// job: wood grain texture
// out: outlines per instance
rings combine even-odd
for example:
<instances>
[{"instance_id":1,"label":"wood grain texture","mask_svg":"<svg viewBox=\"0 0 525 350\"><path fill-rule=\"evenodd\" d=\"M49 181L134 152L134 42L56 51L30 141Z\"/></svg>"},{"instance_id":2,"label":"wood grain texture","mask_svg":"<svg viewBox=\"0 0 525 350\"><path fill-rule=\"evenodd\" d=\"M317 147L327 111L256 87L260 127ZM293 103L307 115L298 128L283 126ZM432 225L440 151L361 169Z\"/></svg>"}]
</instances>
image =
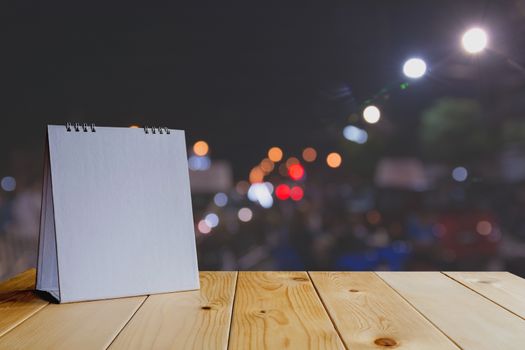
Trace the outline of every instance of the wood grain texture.
<instances>
[{"instance_id":1,"label":"wood grain texture","mask_svg":"<svg viewBox=\"0 0 525 350\"><path fill-rule=\"evenodd\" d=\"M525 279L519 277L507 272L442 272L455 280L489 299L524 319L525 319Z\"/></svg>"},{"instance_id":2,"label":"wood grain texture","mask_svg":"<svg viewBox=\"0 0 525 350\"><path fill-rule=\"evenodd\" d=\"M153 295L148 298L133 318L111 345L110 349L226 349L227 347L237 272L200 272L201 291L192 291Z\"/></svg>"},{"instance_id":3,"label":"wood grain texture","mask_svg":"<svg viewBox=\"0 0 525 350\"><path fill-rule=\"evenodd\" d=\"M229 344L231 349L342 349L343 345L307 274L303 272L239 272Z\"/></svg>"},{"instance_id":4,"label":"wood grain texture","mask_svg":"<svg viewBox=\"0 0 525 350\"><path fill-rule=\"evenodd\" d=\"M454 343L463 349L522 349L525 342L524 302L525 298L525 280L508 273L482 272L389 272L365 273L311 272L311 277L322 299L318 295L306 272L240 272L236 281L236 272L201 272L201 290L140 297L57 305L48 303L33 294L35 275L34 268L0 284L0 349L106 349L142 349L146 348L171 349L224 349L228 347L232 349L337 349L344 347L340 334L348 349L454 349Z\"/></svg>"},{"instance_id":5,"label":"wood grain texture","mask_svg":"<svg viewBox=\"0 0 525 350\"><path fill-rule=\"evenodd\" d=\"M34 287L35 283L35 269L31 269L16 276L15 277L0 284L0 337L8 332L27 319L46 306L48 302L41 299L31 291Z\"/></svg>"},{"instance_id":6,"label":"wood grain texture","mask_svg":"<svg viewBox=\"0 0 525 350\"><path fill-rule=\"evenodd\" d=\"M377 274L399 293L450 338L463 349L483 350L504 349L523 349L525 340L525 322L520 318L439 272L378 272Z\"/></svg>"},{"instance_id":7,"label":"wood grain texture","mask_svg":"<svg viewBox=\"0 0 525 350\"><path fill-rule=\"evenodd\" d=\"M105 349L116 336L147 297L126 298L89 302L66 304L51 304L46 307L0 338L0 349L51 349L55 350L64 349Z\"/></svg>"},{"instance_id":8,"label":"wood grain texture","mask_svg":"<svg viewBox=\"0 0 525 350\"><path fill-rule=\"evenodd\" d=\"M352 349L373 349L395 347L399 349L458 349L458 347L422 316L409 304L372 272L310 272L310 276L321 298L337 328L347 348Z\"/></svg>"}]
</instances>

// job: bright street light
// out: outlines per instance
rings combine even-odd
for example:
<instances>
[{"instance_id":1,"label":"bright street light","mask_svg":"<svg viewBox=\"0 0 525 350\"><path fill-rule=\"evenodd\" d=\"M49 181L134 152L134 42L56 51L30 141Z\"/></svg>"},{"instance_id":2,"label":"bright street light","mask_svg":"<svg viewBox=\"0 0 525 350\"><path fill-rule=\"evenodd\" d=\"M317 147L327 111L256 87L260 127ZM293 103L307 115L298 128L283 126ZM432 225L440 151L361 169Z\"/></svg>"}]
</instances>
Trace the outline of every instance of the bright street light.
<instances>
[{"instance_id":1,"label":"bright street light","mask_svg":"<svg viewBox=\"0 0 525 350\"><path fill-rule=\"evenodd\" d=\"M482 52L486 47L488 42L488 38L486 32L480 28L476 27L470 29L463 34L462 41L462 46L468 53L472 54L476 54Z\"/></svg>"},{"instance_id":2,"label":"bright street light","mask_svg":"<svg viewBox=\"0 0 525 350\"><path fill-rule=\"evenodd\" d=\"M363 117L365 121L371 124L374 124L378 122L380 118L381 114L379 108L375 106L371 105L369 105L364 109L363 113Z\"/></svg>"},{"instance_id":3,"label":"bright street light","mask_svg":"<svg viewBox=\"0 0 525 350\"><path fill-rule=\"evenodd\" d=\"M404 63L403 67L403 71L404 75L408 77L408 78L415 79L421 78L426 72L427 68L425 61L420 58L410 58Z\"/></svg>"}]
</instances>

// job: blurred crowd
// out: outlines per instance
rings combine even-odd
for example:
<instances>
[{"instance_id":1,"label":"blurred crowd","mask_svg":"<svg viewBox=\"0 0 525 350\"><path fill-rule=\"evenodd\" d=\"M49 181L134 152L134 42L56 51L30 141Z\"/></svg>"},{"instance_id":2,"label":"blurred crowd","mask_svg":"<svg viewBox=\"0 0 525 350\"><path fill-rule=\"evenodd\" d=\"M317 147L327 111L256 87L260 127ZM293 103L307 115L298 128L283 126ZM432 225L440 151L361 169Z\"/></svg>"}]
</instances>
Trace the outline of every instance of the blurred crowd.
<instances>
[{"instance_id":1,"label":"blurred crowd","mask_svg":"<svg viewBox=\"0 0 525 350\"><path fill-rule=\"evenodd\" d=\"M228 204L221 208L214 205L212 198L205 196L194 201L203 205L195 211L195 216L217 213L222 220L212 232L204 234L197 232L200 269L312 270L509 270L525 277L525 220L522 215L525 209L525 184L506 186L499 184L464 184L445 182L438 188L422 192L378 188L370 185L352 185L345 183L309 180L304 183L305 197L299 201L278 201L269 209L253 206L253 216L249 222L243 222L236 217L241 207L252 205L237 191L230 191Z\"/></svg>"},{"instance_id":2,"label":"blurred crowd","mask_svg":"<svg viewBox=\"0 0 525 350\"><path fill-rule=\"evenodd\" d=\"M201 270L464 270L508 270L525 277L525 183L506 184L500 183L441 181L434 189L423 191L380 188L364 181L350 181L314 172L301 182L305 197L297 201L275 199L271 208L264 208L248 199L245 186L236 186L222 194L222 200L217 204L217 193L194 194L193 199L199 266ZM36 265L40 208L41 184L37 181L25 184L20 182L12 192L0 191L0 280ZM216 215L215 227L202 233L198 226L200 219L211 213ZM250 214L241 218L240 212L242 208Z\"/></svg>"},{"instance_id":3,"label":"blurred crowd","mask_svg":"<svg viewBox=\"0 0 525 350\"><path fill-rule=\"evenodd\" d=\"M34 183L27 186L18 186L15 190L8 192L4 191L0 191L0 280L21 272L30 267L36 266L38 237L39 224L40 220L41 194L41 188L39 183Z\"/></svg>"}]
</instances>

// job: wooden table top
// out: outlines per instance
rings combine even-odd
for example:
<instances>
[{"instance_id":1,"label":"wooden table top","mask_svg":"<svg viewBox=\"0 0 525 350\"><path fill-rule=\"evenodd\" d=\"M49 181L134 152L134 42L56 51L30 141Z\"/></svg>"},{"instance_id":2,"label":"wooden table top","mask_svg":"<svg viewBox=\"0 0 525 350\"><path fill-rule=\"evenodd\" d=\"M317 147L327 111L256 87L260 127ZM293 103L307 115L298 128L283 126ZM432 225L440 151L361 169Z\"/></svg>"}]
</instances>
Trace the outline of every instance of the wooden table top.
<instances>
[{"instance_id":1,"label":"wooden table top","mask_svg":"<svg viewBox=\"0 0 525 350\"><path fill-rule=\"evenodd\" d=\"M201 290L194 291L68 304L50 304L33 294L35 271L29 270L0 285L0 349L273 349L476 349L525 349L525 280L506 272L204 272L200 272Z\"/></svg>"}]
</instances>

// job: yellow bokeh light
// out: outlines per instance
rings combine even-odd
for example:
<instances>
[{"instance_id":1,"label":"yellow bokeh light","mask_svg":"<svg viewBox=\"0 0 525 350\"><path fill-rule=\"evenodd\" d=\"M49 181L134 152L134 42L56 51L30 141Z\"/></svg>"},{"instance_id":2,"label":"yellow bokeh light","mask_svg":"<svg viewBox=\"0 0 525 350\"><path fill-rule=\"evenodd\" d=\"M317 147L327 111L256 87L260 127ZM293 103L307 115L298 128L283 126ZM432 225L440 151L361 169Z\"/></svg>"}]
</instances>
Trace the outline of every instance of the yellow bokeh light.
<instances>
[{"instance_id":1,"label":"yellow bokeh light","mask_svg":"<svg viewBox=\"0 0 525 350\"><path fill-rule=\"evenodd\" d=\"M129 128L139 128L139 126L137 125L130 125Z\"/></svg>"},{"instance_id":2,"label":"yellow bokeh light","mask_svg":"<svg viewBox=\"0 0 525 350\"><path fill-rule=\"evenodd\" d=\"M326 159L327 165L332 168L336 168L340 166L342 161L341 155L335 152L329 153Z\"/></svg>"},{"instance_id":3,"label":"yellow bokeh light","mask_svg":"<svg viewBox=\"0 0 525 350\"><path fill-rule=\"evenodd\" d=\"M263 182L264 178L264 171L258 166L255 167L251 169L249 176L249 179L251 183L258 183Z\"/></svg>"},{"instance_id":4,"label":"yellow bokeh light","mask_svg":"<svg viewBox=\"0 0 525 350\"><path fill-rule=\"evenodd\" d=\"M308 147L303 150L302 155L303 159L307 162L311 162L315 161L316 157L317 157L317 153L315 149L311 147Z\"/></svg>"},{"instance_id":5,"label":"yellow bokeh light","mask_svg":"<svg viewBox=\"0 0 525 350\"><path fill-rule=\"evenodd\" d=\"M208 153L209 149L209 148L208 144L204 141L200 140L202 141L197 141L193 146L193 152L198 156L204 156Z\"/></svg>"},{"instance_id":6,"label":"yellow bokeh light","mask_svg":"<svg viewBox=\"0 0 525 350\"><path fill-rule=\"evenodd\" d=\"M267 174L271 172L274 168L274 164L270 159L266 158L262 160L260 164L260 168Z\"/></svg>"},{"instance_id":7,"label":"yellow bokeh light","mask_svg":"<svg viewBox=\"0 0 525 350\"><path fill-rule=\"evenodd\" d=\"M273 147L269 149L268 154L268 158L273 162L278 162L282 159L283 155L283 151L278 147Z\"/></svg>"}]
</instances>

